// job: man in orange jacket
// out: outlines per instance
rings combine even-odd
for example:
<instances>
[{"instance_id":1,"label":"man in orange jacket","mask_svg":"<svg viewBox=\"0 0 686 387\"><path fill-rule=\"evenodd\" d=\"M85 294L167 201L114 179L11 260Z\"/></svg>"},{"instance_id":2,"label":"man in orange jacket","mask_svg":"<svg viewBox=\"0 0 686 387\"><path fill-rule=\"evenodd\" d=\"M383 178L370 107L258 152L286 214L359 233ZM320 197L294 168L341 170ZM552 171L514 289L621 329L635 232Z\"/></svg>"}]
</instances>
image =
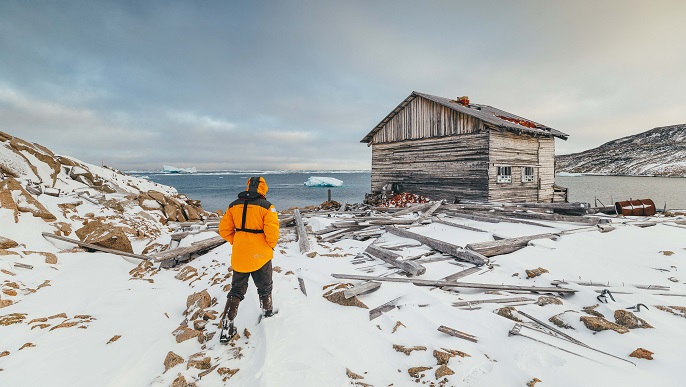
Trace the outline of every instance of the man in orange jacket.
<instances>
[{"instance_id":1,"label":"man in orange jacket","mask_svg":"<svg viewBox=\"0 0 686 387\"><path fill-rule=\"evenodd\" d=\"M265 198L268 188L264 177L252 177L248 180L246 190L238 194L238 199L230 204L219 225L219 234L232 245L231 265L233 269L232 286L227 296L227 302L224 312L224 317L229 319L229 338L235 334L236 330L232 322L236 317L239 304L243 299L247 290L249 277L252 276L258 292L260 303L264 317L269 317L273 314L272 295L272 264L273 252L279 237L279 222L275 207Z\"/></svg>"}]
</instances>

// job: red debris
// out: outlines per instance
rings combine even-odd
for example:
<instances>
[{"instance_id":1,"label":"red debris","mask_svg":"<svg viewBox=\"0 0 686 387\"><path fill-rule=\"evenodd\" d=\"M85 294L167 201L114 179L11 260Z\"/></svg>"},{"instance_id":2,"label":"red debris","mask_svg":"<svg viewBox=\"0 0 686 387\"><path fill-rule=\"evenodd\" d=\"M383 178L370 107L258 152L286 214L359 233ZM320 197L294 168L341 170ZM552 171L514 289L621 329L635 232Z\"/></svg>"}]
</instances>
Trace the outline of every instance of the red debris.
<instances>
[{"instance_id":1,"label":"red debris","mask_svg":"<svg viewBox=\"0 0 686 387\"><path fill-rule=\"evenodd\" d=\"M536 128L537 126L538 125L530 121L504 116L497 116L498 118L518 124L525 127L532 128Z\"/></svg>"},{"instance_id":2,"label":"red debris","mask_svg":"<svg viewBox=\"0 0 686 387\"><path fill-rule=\"evenodd\" d=\"M458 97L456 100L457 103L462 105L465 106L469 106L470 102L468 96L461 96L463 97Z\"/></svg>"},{"instance_id":3,"label":"red debris","mask_svg":"<svg viewBox=\"0 0 686 387\"><path fill-rule=\"evenodd\" d=\"M405 192L394 195L381 203L380 206L392 208L404 207L408 207L409 204L426 203L430 200L423 196Z\"/></svg>"}]
</instances>

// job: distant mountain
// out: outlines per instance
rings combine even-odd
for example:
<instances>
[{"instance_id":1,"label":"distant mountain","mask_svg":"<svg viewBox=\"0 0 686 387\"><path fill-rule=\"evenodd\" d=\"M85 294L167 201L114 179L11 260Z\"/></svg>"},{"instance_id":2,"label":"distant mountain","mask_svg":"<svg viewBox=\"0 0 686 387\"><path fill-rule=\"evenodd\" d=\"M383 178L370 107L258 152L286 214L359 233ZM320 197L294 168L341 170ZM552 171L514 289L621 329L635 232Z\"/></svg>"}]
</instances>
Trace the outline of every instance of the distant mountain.
<instances>
[{"instance_id":1,"label":"distant mountain","mask_svg":"<svg viewBox=\"0 0 686 387\"><path fill-rule=\"evenodd\" d=\"M556 172L582 173L608 175L686 177L686 124L659 127L645 132L611 141L600 146L583 152L566 155L556 156Z\"/></svg>"}]
</instances>

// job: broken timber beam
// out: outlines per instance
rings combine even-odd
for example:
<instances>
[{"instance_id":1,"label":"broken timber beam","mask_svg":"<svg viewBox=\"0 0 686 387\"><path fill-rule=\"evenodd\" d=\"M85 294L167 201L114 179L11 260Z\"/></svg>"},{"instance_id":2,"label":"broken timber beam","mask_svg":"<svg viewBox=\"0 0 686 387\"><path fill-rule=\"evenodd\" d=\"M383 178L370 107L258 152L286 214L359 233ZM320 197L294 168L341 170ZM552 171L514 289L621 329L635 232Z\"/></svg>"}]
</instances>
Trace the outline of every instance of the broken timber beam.
<instances>
[{"instance_id":1,"label":"broken timber beam","mask_svg":"<svg viewBox=\"0 0 686 387\"><path fill-rule=\"evenodd\" d=\"M440 218L436 217L435 219L434 217L434 222L446 225L453 227L465 229L470 231L483 232L489 232L484 230L477 228L456 223L445 220L445 218Z\"/></svg>"},{"instance_id":2,"label":"broken timber beam","mask_svg":"<svg viewBox=\"0 0 686 387\"><path fill-rule=\"evenodd\" d=\"M150 257L143 255L135 254L121 251L107 248L93 244L88 243L84 242L74 239L56 235L47 232L43 232L42 235L44 237L51 238L71 243L89 249L117 255L129 257L144 260L149 260Z\"/></svg>"},{"instance_id":3,"label":"broken timber beam","mask_svg":"<svg viewBox=\"0 0 686 387\"><path fill-rule=\"evenodd\" d=\"M462 307L474 305L478 304L495 303L499 304L506 303L516 302L520 302L537 301L531 298L521 297L517 297L513 298L506 298L488 299L468 301L454 302L452 306L455 307Z\"/></svg>"},{"instance_id":4,"label":"broken timber beam","mask_svg":"<svg viewBox=\"0 0 686 387\"><path fill-rule=\"evenodd\" d=\"M308 253L311 249L308 239L304 224L299 210L295 209L293 213L295 218L297 229L298 240L301 253Z\"/></svg>"},{"instance_id":5,"label":"broken timber beam","mask_svg":"<svg viewBox=\"0 0 686 387\"><path fill-rule=\"evenodd\" d=\"M443 203L442 201L438 201L434 204L413 222L412 225L418 225L422 223L424 221L430 218L430 217Z\"/></svg>"},{"instance_id":6,"label":"broken timber beam","mask_svg":"<svg viewBox=\"0 0 686 387\"><path fill-rule=\"evenodd\" d=\"M417 262L411 261L403 261L398 259L403 257L390 251L371 244L366 248L365 252L376 258L377 258L402 270L412 276L421 275L426 272L426 268Z\"/></svg>"},{"instance_id":7,"label":"broken timber beam","mask_svg":"<svg viewBox=\"0 0 686 387\"><path fill-rule=\"evenodd\" d=\"M476 343L479 341L476 338L476 336L451 328L441 325L437 330L441 332L449 335Z\"/></svg>"},{"instance_id":8,"label":"broken timber beam","mask_svg":"<svg viewBox=\"0 0 686 387\"><path fill-rule=\"evenodd\" d=\"M226 241L220 236L214 237L195 242L190 246L177 248L157 253L150 256L155 262L160 262L180 258L182 258L178 260L182 261L186 260L185 257L194 254L204 252L224 244Z\"/></svg>"},{"instance_id":9,"label":"broken timber beam","mask_svg":"<svg viewBox=\"0 0 686 387\"><path fill-rule=\"evenodd\" d=\"M408 214L415 212L422 211L434 205L434 202L428 202L422 204L411 206L405 209L399 211L393 214L394 218L396 216L400 216Z\"/></svg>"},{"instance_id":10,"label":"broken timber beam","mask_svg":"<svg viewBox=\"0 0 686 387\"><path fill-rule=\"evenodd\" d=\"M343 292L345 299L349 299L355 296L363 294L370 293L376 290L381 286L381 282L367 281L345 290Z\"/></svg>"},{"instance_id":11,"label":"broken timber beam","mask_svg":"<svg viewBox=\"0 0 686 387\"><path fill-rule=\"evenodd\" d=\"M510 285L485 284L477 283L455 282L405 278L398 278L380 277L359 275L343 274L331 274L332 277L339 279L345 279L369 281L395 282L410 283L421 286L452 287L468 288L494 290L510 290L536 292L568 294L572 294L578 291L572 289L560 287L540 287L532 286Z\"/></svg>"},{"instance_id":12,"label":"broken timber beam","mask_svg":"<svg viewBox=\"0 0 686 387\"><path fill-rule=\"evenodd\" d=\"M510 253L526 247L529 241L537 239L555 239L559 237L559 234L547 233L520 237L503 239L494 241L481 242L469 244L465 247L488 257Z\"/></svg>"},{"instance_id":13,"label":"broken timber beam","mask_svg":"<svg viewBox=\"0 0 686 387\"><path fill-rule=\"evenodd\" d=\"M446 242L428 237L405 230L390 226L386 226L386 231L398 236L416 240L426 245L431 248L446 254L454 256L462 260L470 262L478 266L484 265L488 260L488 258L477 252L462 248L462 247Z\"/></svg>"}]
</instances>

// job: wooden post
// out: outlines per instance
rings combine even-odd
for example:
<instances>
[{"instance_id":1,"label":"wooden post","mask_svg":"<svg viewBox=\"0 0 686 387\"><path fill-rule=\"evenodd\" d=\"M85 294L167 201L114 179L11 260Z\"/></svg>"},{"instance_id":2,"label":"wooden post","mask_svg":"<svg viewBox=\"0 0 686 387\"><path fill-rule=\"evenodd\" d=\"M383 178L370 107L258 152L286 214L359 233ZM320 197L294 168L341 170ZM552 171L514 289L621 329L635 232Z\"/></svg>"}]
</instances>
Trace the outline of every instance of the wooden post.
<instances>
[{"instance_id":1,"label":"wooden post","mask_svg":"<svg viewBox=\"0 0 686 387\"><path fill-rule=\"evenodd\" d=\"M293 214L296 222L298 239L301 254L302 253L308 253L311 249L307 236L306 230L299 210L295 209Z\"/></svg>"},{"instance_id":2,"label":"wooden post","mask_svg":"<svg viewBox=\"0 0 686 387\"><path fill-rule=\"evenodd\" d=\"M328 192L328 200L326 201L331 202L331 190L329 187Z\"/></svg>"}]
</instances>

